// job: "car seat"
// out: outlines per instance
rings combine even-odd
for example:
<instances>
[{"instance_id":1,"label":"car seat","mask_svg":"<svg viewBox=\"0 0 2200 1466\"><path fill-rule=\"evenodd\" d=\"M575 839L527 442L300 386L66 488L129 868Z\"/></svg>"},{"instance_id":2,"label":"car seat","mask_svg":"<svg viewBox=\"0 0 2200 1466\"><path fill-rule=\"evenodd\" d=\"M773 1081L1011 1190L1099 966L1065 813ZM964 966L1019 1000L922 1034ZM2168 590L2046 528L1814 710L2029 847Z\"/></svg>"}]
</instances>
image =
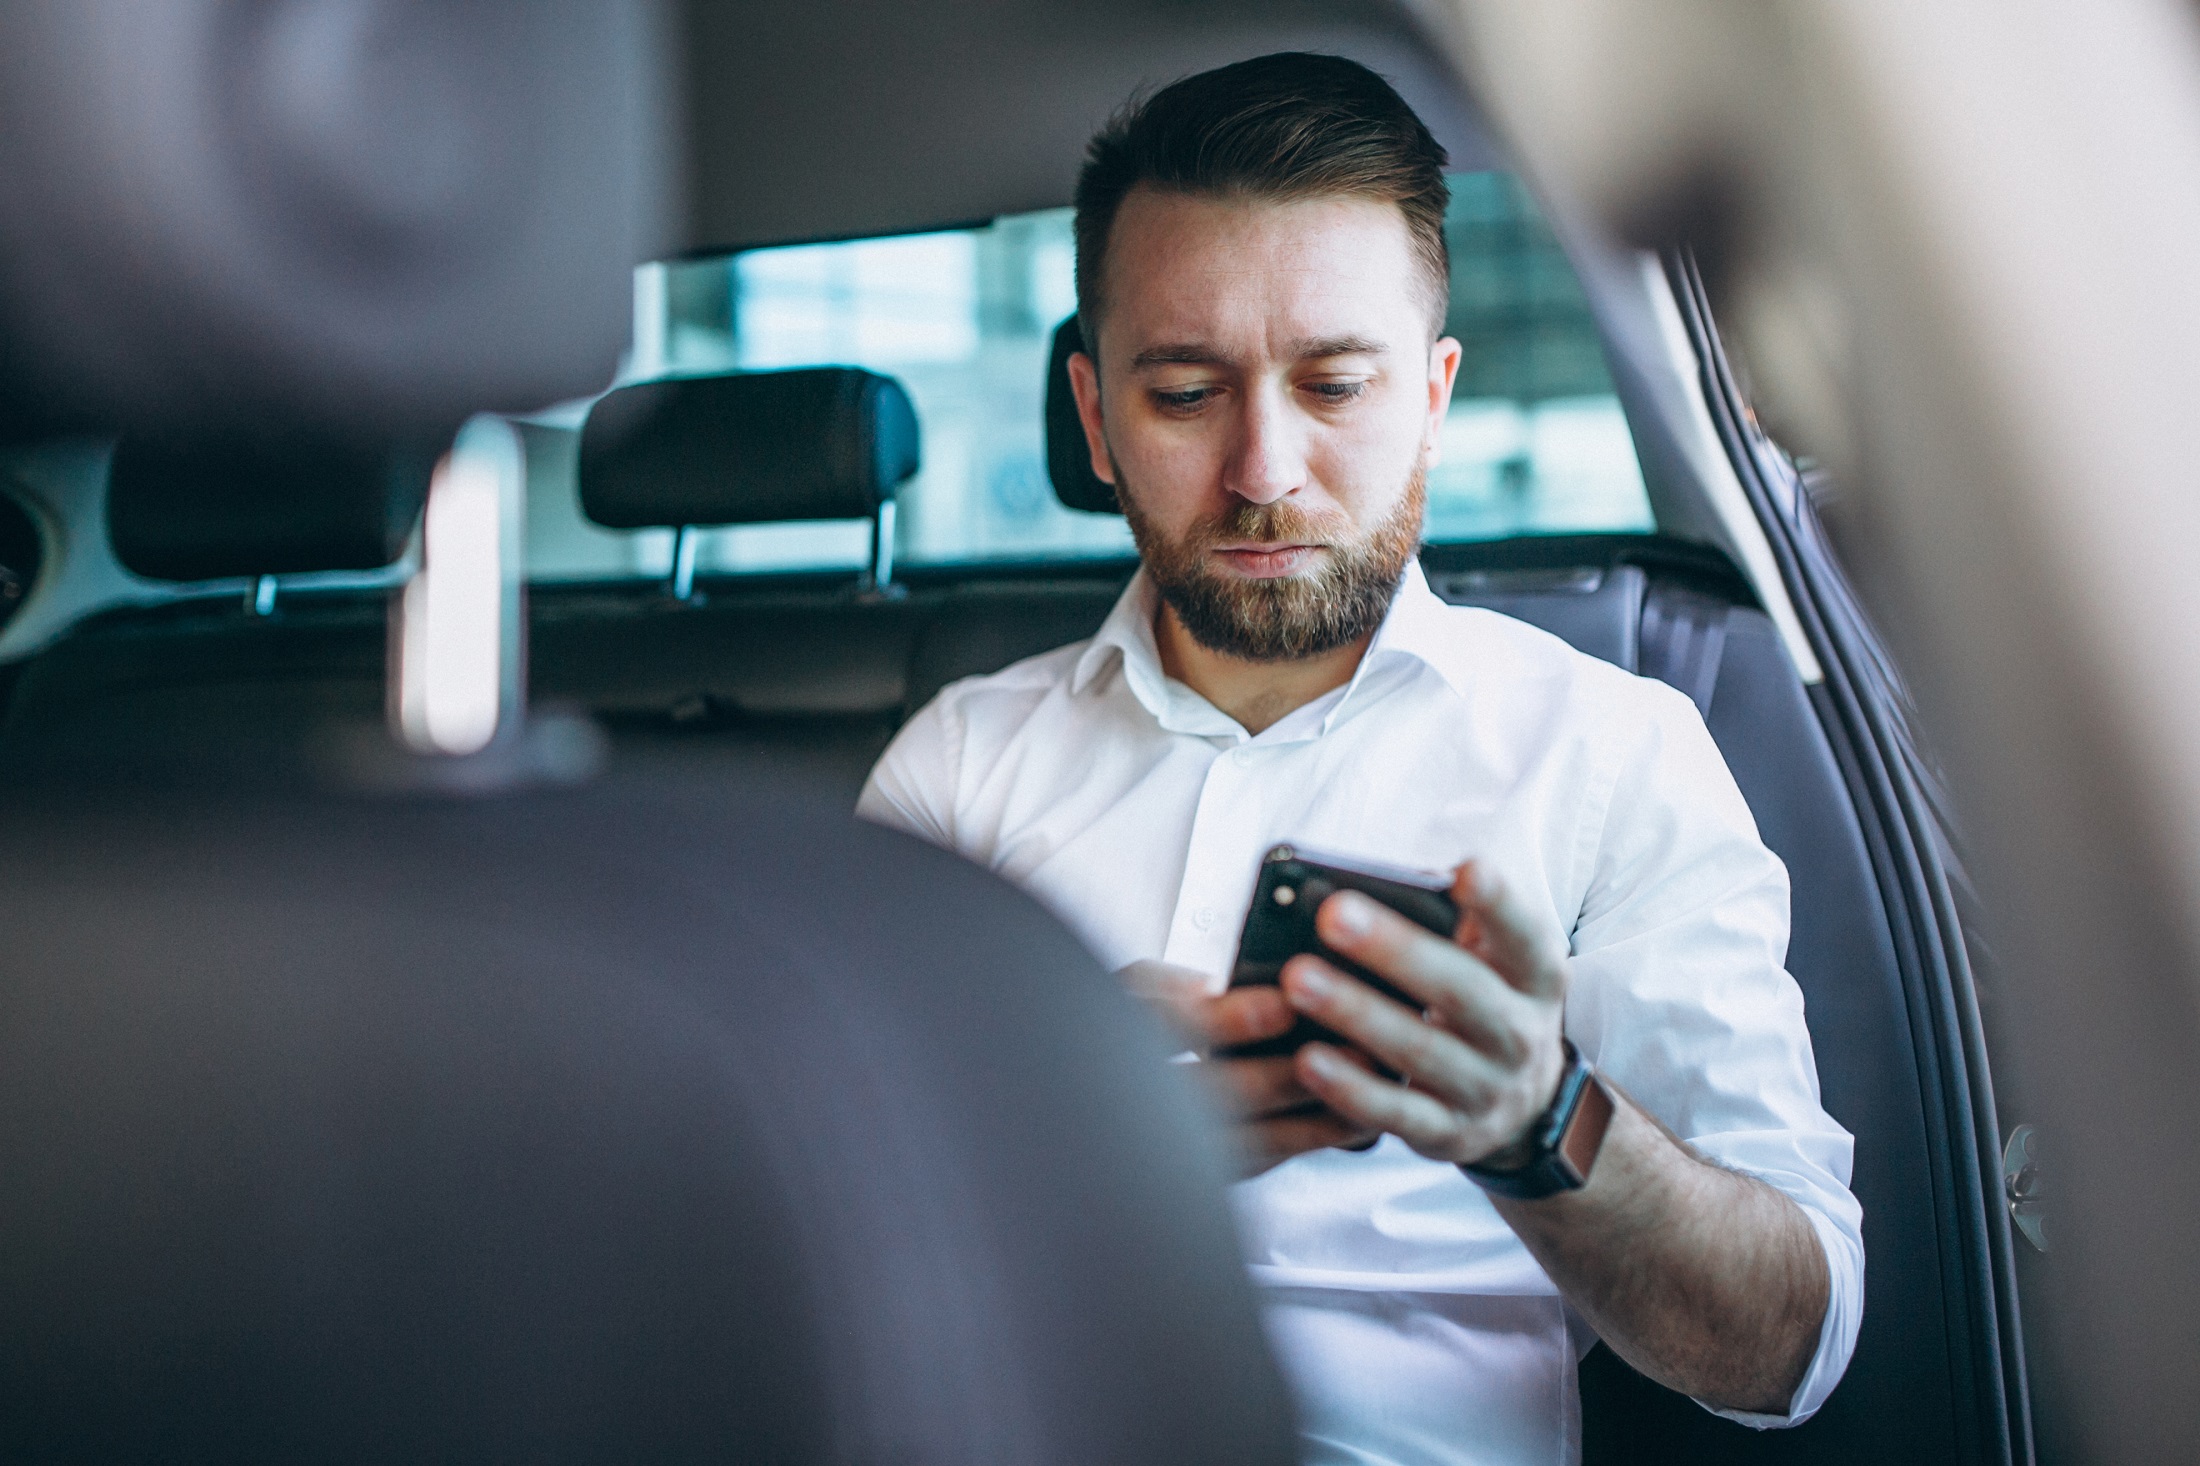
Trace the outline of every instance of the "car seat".
<instances>
[{"instance_id":1,"label":"car seat","mask_svg":"<svg viewBox=\"0 0 2200 1466\"><path fill-rule=\"evenodd\" d=\"M0 770L15 778L62 767L180 771L248 767L264 778L303 777L323 741L382 722L387 639L384 591L281 591L282 577L337 572L386 572L404 555L426 496L434 452L271 432L188 440L126 435L114 447L108 474L104 528L117 561L137 576L201 592L152 607L127 607L89 618L23 666L0 728Z\"/></svg>"},{"instance_id":2,"label":"car seat","mask_svg":"<svg viewBox=\"0 0 2200 1466\"><path fill-rule=\"evenodd\" d=\"M1491 607L1563 636L1579 649L1678 687L1695 701L1770 846L1788 866L1793 893L1788 968L1804 994L1825 1108L1856 1137L1853 1189L1863 1207L1867 1297L1858 1342L1845 1378L1814 1419L1790 1431L1757 1432L1722 1419L1642 1377L1600 1345L1582 1368L1586 1462L1940 1462L1957 1458L1973 1392L1991 1387L1962 1368L1955 1330L1969 1323L1948 1276L1960 1264L1934 1205L1935 1114L1926 1105L1919 1047L1863 825L1816 702L1745 583L1718 551L1655 536L1545 536L1484 546L1429 546L1422 557L1433 588L1451 602ZM1096 513L1114 508L1114 492L1092 475L1065 365L1082 344L1074 315L1058 327L1051 349L1047 398L1048 461L1063 503Z\"/></svg>"}]
</instances>

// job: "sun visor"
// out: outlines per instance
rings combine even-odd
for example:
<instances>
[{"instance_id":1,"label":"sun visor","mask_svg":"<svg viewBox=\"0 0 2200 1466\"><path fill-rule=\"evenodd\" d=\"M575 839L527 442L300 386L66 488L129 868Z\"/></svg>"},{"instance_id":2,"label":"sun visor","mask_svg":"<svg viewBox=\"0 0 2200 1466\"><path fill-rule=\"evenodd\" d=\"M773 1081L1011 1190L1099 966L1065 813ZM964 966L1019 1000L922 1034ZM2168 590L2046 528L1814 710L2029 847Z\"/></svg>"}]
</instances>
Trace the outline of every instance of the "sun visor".
<instances>
[{"instance_id":1,"label":"sun visor","mask_svg":"<svg viewBox=\"0 0 2200 1466\"><path fill-rule=\"evenodd\" d=\"M579 455L579 496L588 519L612 529L870 518L920 466L920 433L914 407L899 380L859 369L835 367L667 380L631 385L608 394L594 405L583 429Z\"/></svg>"}]
</instances>

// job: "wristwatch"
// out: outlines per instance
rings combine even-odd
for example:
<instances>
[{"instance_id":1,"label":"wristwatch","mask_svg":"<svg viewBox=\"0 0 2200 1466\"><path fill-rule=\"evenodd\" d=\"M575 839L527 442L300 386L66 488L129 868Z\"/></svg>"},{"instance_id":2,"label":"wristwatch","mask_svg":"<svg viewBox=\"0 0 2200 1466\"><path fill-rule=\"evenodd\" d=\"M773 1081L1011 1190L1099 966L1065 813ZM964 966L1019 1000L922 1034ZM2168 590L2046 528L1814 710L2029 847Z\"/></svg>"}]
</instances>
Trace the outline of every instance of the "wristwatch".
<instances>
[{"instance_id":1,"label":"wristwatch","mask_svg":"<svg viewBox=\"0 0 2200 1466\"><path fill-rule=\"evenodd\" d=\"M1562 1040L1566 1063L1553 1101L1523 1139L1529 1153L1525 1162L1497 1169L1483 1164L1462 1164L1459 1169L1487 1192L1511 1199L1536 1199L1584 1187L1615 1110L1612 1097L1570 1040Z\"/></svg>"}]
</instances>

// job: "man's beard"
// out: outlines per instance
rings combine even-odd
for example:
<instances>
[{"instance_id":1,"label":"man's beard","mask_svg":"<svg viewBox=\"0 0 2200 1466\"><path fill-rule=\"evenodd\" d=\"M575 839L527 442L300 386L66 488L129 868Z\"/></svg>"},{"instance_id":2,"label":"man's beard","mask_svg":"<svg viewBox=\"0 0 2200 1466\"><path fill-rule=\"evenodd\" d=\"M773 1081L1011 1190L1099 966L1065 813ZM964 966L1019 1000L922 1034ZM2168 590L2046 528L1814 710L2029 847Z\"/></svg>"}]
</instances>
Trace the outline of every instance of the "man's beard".
<instances>
[{"instance_id":1,"label":"man's beard","mask_svg":"<svg viewBox=\"0 0 2200 1466\"><path fill-rule=\"evenodd\" d=\"M1181 540L1168 541L1138 509L1135 492L1120 484L1117 495L1147 571L1159 593L1192 638L1208 651L1250 662L1298 661L1339 649L1372 634L1384 620L1408 564L1420 546L1425 505L1425 464L1417 462L1400 502L1384 520L1362 536L1342 513L1315 517L1286 500L1263 506L1242 502L1224 517L1195 525ZM1223 574L1209 556L1216 544L1323 544L1328 560L1318 573L1261 580Z\"/></svg>"}]
</instances>

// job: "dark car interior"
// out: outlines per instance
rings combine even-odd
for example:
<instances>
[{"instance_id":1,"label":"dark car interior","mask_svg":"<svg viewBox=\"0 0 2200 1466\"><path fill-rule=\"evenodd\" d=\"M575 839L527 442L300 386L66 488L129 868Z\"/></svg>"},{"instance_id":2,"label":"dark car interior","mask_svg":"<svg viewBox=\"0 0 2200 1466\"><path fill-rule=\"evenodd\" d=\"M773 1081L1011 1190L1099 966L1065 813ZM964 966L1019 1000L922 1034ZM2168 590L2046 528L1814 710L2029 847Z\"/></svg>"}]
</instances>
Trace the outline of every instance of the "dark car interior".
<instances>
[{"instance_id":1,"label":"dark car interior","mask_svg":"<svg viewBox=\"0 0 2200 1466\"><path fill-rule=\"evenodd\" d=\"M1606 535L1431 547L1424 564L1440 595L1524 619L1626 669L1667 681L1696 701L1795 888L1791 969L1804 990L1828 1109L1858 1136L1856 1189L1865 1206L1869 1297L1907 1302L1868 1310L1850 1375L1818 1418L1796 1432L1756 1435L1652 1386L1601 1349L1585 1367L1585 1434L1592 1459L1848 1460L1885 1452L1958 1460L1962 1410L1947 1310L1941 1228L1931 1206L1933 1168L1910 1023L1859 822L1811 702L1769 621L1725 556L1669 537ZM882 588L868 574L698 580L686 598L665 584L537 590L529 609L533 696L597 716L620 749L811 782L848 803L899 723L946 684L1092 634L1119 592L1128 567L1110 562L1063 573L914 571ZM288 594L265 616L236 596L96 617L20 667L0 735L0 760L16 771L50 763L210 767L232 757L308 780L331 724L381 719L386 630L381 594ZM680 384L720 395L719 412L632 412L615 392L594 409L621 417L617 448L589 452L588 435L532 430L531 453L576 456L582 503L621 527L722 523L732 515L812 520L876 508L906 474L907 399L898 392L789 394L768 376ZM357 567L360 540L385 522L371 513L350 526L289 522L209 550L188 476L158 484L175 536L132 505L142 482L130 469L110 485L110 531L132 562L216 578ZM746 462L771 461L773 440L815 444L809 473L749 493ZM675 468L659 467L647 507L620 490L634 462L694 466L691 490ZM1056 444L1080 432L1058 393L1047 433ZM418 506L418 483L394 479L380 503ZM1056 485L1090 503L1091 484Z\"/></svg>"},{"instance_id":2,"label":"dark car interior","mask_svg":"<svg viewBox=\"0 0 2200 1466\"><path fill-rule=\"evenodd\" d=\"M1804 992L1827 1110L1854 1133L1867 1258L1866 1309L1853 1364L1820 1416L1792 1432L1750 1432L1650 1383L1600 1346L1583 1365L1584 1455L1592 1462L2008 1461L2010 1436L1992 1318L1987 1214L1965 1201L1923 1010L1935 1001L1899 958L1874 840L1822 700L1742 555L1705 528L1705 490L1673 444L1685 435L1650 362L1645 315L1598 282L1619 267L1586 253L1577 259L1660 514L1652 531L1530 534L1429 544L1422 563L1440 596L1530 621L1607 662L1678 687L1699 708L1794 889L1789 967ZM531 499L562 493L602 530L674 533L671 574L535 581L526 598L527 691L532 707L587 717L608 736L612 769L676 769L702 786L794 788L845 808L897 727L945 685L1092 634L1135 568L1124 556L894 564L896 498L924 458L926 425L900 381L854 367L704 373L619 386L573 422L519 419ZM321 790L344 777L333 751L386 719L390 584L401 578L428 481L426 460L248 434L189 454L128 434L105 457L98 533L142 595L99 605L0 667L0 774L22 794L64 774L124 787L247 775L261 789ZM721 526L836 521L863 523L872 550L859 567L731 573L697 564L694 533ZM0 619L63 559L86 552L20 473L0 501ZM1047 479L1062 506L1106 515L1113 495L1091 475L1063 374L1075 318L1056 330L1044 388ZM847 207L845 233L969 217L952 203L915 204L905 177ZM717 219L715 243L774 242L827 232L761 205L756 219ZM1169 74L1201 47L1238 43L1193 33L1141 63ZM787 21L786 55L824 44L807 22ZM783 178L813 138L755 166ZM1019 180L1031 207L1062 203L1045 185ZM983 170L967 157L944 191ZM1336 44L1373 44L1340 27ZM1379 46L1406 45L1386 23Z\"/></svg>"}]
</instances>

